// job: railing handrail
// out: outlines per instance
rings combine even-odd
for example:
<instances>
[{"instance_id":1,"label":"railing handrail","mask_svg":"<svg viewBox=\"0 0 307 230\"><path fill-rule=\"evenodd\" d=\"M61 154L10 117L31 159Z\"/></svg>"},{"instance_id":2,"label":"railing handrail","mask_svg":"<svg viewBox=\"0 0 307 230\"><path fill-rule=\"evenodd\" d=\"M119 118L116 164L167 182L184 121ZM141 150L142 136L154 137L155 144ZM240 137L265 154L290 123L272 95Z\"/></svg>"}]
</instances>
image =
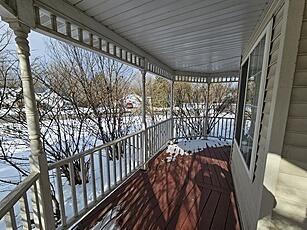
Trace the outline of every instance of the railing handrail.
<instances>
[{"instance_id":1,"label":"railing handrail","mask_svg":"<svg viewBox=\"0 0 307 230\"><path fill-rule=\"evenodd\" d=\"M149 129L153 128L159 125L163 125L162 124L172 120L172 118L167 118L169 119L166 119L162 121L148 127L146 128Z\"/></svg>"},{"instance_id":2,"label":"railing handrail","mask_svg":"<svg viewBox=\"0 0 307 230\"><path fill-rule=\"evenodd\" d=\"M204 118L207 116L182 116L178 117L174 116L173 119L184 119L199 118ZM208 118L216 118L231 119L235 119L235 117L231 117L219 116L208 116Z\"/></svg>"},{"instance_id":3,"label":"railing handrail","mask_svg":"<svg viewBox=\"0 0 307 230\"><path fill-rule=\"evenodd\" d=\"M30 188L36 181L39 177L39 173L35 172L33 172L28 176L20 183L4 198L0 201L0 208L1 206L0 213L0 219L4 217L6 214L19 200Z\"/></svg>"}]
</instances>

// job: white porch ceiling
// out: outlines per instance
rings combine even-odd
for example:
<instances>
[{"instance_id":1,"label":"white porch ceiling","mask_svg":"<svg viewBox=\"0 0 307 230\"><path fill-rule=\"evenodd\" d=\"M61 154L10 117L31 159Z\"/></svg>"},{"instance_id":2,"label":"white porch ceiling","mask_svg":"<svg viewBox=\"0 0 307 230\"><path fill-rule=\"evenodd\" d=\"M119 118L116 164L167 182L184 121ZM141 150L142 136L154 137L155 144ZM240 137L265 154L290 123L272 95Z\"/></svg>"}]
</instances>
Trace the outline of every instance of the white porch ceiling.
<instances>
[{"instance_id":1,"label":"white porch ceiling","mask_svg":"<svg viewBox=\"0 0 307 230\"><path fill-rule=\"evenodd\" d=\"M93 18L107 27L152 55L173 69L179 71L204 72L221 72L237 70L239 69L240 56L243 48L260 18L262 13L266 6L272 0L67 0L70 4L82 11L87 15Z\"/></svg>"}]
</instances>

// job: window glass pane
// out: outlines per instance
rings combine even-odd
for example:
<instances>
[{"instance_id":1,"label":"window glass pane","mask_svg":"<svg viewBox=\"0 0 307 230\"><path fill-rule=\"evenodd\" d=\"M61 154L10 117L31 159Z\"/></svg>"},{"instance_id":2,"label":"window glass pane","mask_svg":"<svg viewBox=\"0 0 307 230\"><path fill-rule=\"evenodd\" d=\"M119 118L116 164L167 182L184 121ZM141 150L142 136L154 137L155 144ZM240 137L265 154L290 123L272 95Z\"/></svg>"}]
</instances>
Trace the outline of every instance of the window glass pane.
<instances>
[{"instance_id":1,"label":"window glass pane","mask_svg":"<svg viewBox=\"0 0 307 230\"><path fill-rule=\"evenodd\" d=\"M241 141L241 135L242 125L243 113L245 96L246 84L246 82L248 74L248 69L249 59L247 59L243 65L241 69L240 77L239 92L238 104L236 120L236 125L237 123L235 137L238 144L240 147Z\"/></svg>"},{"instance_id":2,"label":"window glass pane","mask_svg":"<svg viewBox=\"0 0 307 230\"><path fill-rule=\"evenodd\" d=\"M264 47L265 43L265 39L264 37L253 51L250 56L250 62L246 89L245 102L243 112L243 119L241 141L240 146L242 154L249 169L250 166L252 150L254 138L255 126L257 112L258 106L258 102L260 90L261 75L263 64Z\"/></svg>"}]
</instances>

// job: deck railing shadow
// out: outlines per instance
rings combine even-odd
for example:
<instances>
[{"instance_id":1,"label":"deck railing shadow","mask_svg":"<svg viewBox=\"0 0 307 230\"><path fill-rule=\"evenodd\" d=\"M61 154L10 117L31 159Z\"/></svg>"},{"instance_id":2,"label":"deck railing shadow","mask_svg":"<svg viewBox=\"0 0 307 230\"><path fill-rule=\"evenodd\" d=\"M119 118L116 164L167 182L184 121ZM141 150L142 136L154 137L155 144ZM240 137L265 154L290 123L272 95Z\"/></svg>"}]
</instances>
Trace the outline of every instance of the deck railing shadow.
<instances>
[{"instance_id":1,"label":"deck railing shadow","mask_svg":"<svg viewBox=\"0 0 307 230\"><path fill-rule=\"evenodd\" d=\"M232 180L230 176L228 161L229 160L227 148L221 148L209 147L199 153L185 156L178 156L174 162L166 162L165 158L168 155L164 152L160 154L148 164L148 171L141 170L136 173L134 177L124 184L91 213L87 216L88 220L81 222L77 229L88 229L95 223L103 218L104 214L113 209L119 206L119 211L115 219L116 225L121 229L174 229L188 223L191 229L204 229L205 223L211 225L214 220L213 216L208 221L208 215L214 214L219 205L218 201L215 207L210 207L211 196L217 196L217 200L224 199L222 205L227 211L224 220L220 220L225 225L230 223L234 230L239 225L234 201ZM208 207L213 209L210 213L202 213L208 211Z\"/></svg>"}]
</instances>

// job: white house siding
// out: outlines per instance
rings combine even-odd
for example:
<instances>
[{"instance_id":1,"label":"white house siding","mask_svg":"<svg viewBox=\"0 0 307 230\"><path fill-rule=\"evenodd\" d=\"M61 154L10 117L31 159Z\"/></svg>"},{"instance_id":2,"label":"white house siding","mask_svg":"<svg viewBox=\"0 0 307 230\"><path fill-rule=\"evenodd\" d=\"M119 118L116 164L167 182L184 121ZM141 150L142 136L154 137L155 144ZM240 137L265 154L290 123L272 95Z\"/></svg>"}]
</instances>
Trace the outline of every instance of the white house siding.
<instances>
[{"instance_id":1,"label":"white house siding","mask_svg":"<svg viewBox=\"0 0 307 230\"><path fill-rule=\"evenodd\" d=\"M275 197L276 199L276 206L273 211L272 220L273 228L280 229L307 229L307 5L305 2L304 16L299 43L296 66L293 82L290 104L284 141L277 184Z\"/></svg>"},{"instance_id":2,"label":"white house siding","mask_svg":"<svg viewBox=\"0 0 307 230\"><path fill-rule=\"evenodd\" d=\"M264 21L260 22L263 29L273 17L273 28L271 42L269 63L266 84L265 93L259 138L259 144L257 154L258 156L253 180L250 179L244 167L244 164L239 154L240 153L235 143L233 147L232 160L232 171L240 214L242 224L244 228L249 230L256 229L261 205L261 200L263 188L263 181L266 159L266 142L268 126L271 108L272 94L273 87L276 74L276 67L279 57L279 49L283 20L283 1L275 1L276 3L271 13L264 18ZM262 32L260 28L259 34Z\"/></svg>"}]
</instances>

